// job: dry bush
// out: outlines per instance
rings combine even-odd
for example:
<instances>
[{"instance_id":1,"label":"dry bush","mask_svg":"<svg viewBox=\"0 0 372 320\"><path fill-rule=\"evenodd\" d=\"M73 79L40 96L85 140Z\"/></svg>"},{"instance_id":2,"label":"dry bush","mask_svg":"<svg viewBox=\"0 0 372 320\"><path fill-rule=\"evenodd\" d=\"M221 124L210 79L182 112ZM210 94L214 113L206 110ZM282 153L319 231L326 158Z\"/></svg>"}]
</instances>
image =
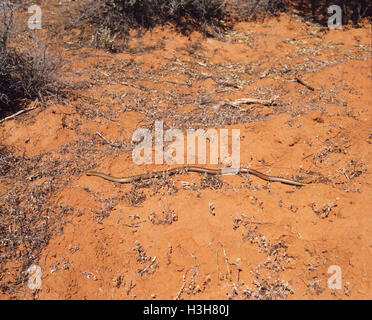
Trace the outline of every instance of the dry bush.
<instances>
[{"instance_id":1,"label":"dry bush","mask_svg":"<svg viewBox=\"0 0 372 320\"><path fill-rule=\"evenodd\" d=\"M351 21L355 26L359 24L360 20L364 18L371 20L372 16L372 5L371 1L365 0L348 1L344 0L339 0L331 4L336 4L340 5L343 11L343 25L349 24Z\"/></svg>"},{"instance_id":2,"label":"dry bush","mask_svg":"<svg viewBox=\"0 0 372 320\"><path fill-rule=\"evenodd\" d=\"M31 42L30 48L13 47L9 46L10 39L13 35L13 29L15 24L14 20L16 5L10 2L2 2L0 5L0 119L10 113L13 113L21 107L21 103L27 100L33 100L37 98L41 100L47 96L56 96L62 92L66 84L60 81L57 77L57 72L61 66L62 61L53 55L45 45L41 44L35 39Z\"/></svg>"},{"instance_id":3,"label":"dry bush","mask_svg":"<svg viewBox=\"0 0 372 320\"><path fill-rule=\"evenodd\" d=\"M232 27L235 21L255 21L277 16L284 12L296 9L298 14L305 17L311 18L326 25L328 16L327 9L329 5L334 4L339 4L343 8L344 25L351 20L356 24L364 17L371 17L372 5L368 0L354 1L336 0L331 3L330 0L293 1L287 0L166 0L90 0L80 5L80 12L70 25L84 29L86 20L95 27L92 38L92 43L97 47L115 51L121 46L116 44L120 37L126 40L130 30L135 28L139 33L144 29L150 29L156 26L171 23L177 26L179 30L186 34L196 29L212 36L219 35L221 30L225 30Z\"/></svg>"},{"instance_id":4,"label":"dry bush","mask_svg":"<svg viewBox=\"0 0 372 320\"><path fill-rule=\"evenodd\" d=\"M229 5L229 9L233 14L235 18L239 21L252 21L261 20L268 17L278 16L281 12L286 12L288 8L286 0L232 0Z\"/></svg>"},{"instance_id":5,"label":"dry bush","mask_svg":"<svg viewBox=\"0 0 372 320\"><path fill-rule=\"evenodd\" d=\"M0 100L3 104L4 108L9 107L13 107L18 104L24 99L30 99L41 98L44 96L56 95L61 88L61 84L56 77L56 73L60 66L60 60L56 59L49 51L46 46L41 46L37 45L34 49L19 52L16 50L8 50L4 53L0 55Z\"/></svg>"},{"instance_id":6,"label":"dry bush","mask_svg":"<svg viewBox=\"0 0 372 320\"><path fill-rule=\"evenodd\" d=\"M359 23L361 19L366 18L371 19L372 15L372 5L371 1L365 0L302 0L298 1L284 0L231 0L230 7L237 17L238 20L252 21L272 16L276 16L282 12L285 12L292 9L296 9L301 16L314 18L313 19L317 22L327 25L327 21L329 16L328 11L328 7L332 5L338 5L342 8L343 16L343 24L346 25L352 22L355 26Z\"/></svg>"},{"instance_id":7,"label":"dry bush","mask_svg":"<svg viewBox=\"0 0 372 320\"><path fill-rule=\"evenodd\" d=\"M354 26L357 26L362 19L366 18L370 21L372 17L372 5L371 1L365 0L309 0L300 0L302 1L292 2L294 3L293 7L299 11L300 15L307 17L311 17L315 20L325 25L327 24L328 17L329 15L327 11L329 6L333 5L337 5L341 7L343 16L343 25L348 25L351 21Z\"/></svg>"},{"instance_id":8,"label":"dry bush","mask_svg":"<svg viewBox=\"0 0 372 320\"><path fill-rule=\"evenodd\" d=\"M80 9L80 15L73 22L74 25L79 25L82 21L87 21L96 26L99 33L104 33L107 35L110 29L110 41L116 34L127 35L130 29L150 29L158 25L163 25L167 23L172 23L181 28L183 32L195 30L201 30L208 33L208 26L216 27L221 25L220 21L223 17L224 13L225 1L221 0L206 0L202 1L198 0L102 0L98 1L94 0L84 4Z\"/></svg>"}]
</instances>

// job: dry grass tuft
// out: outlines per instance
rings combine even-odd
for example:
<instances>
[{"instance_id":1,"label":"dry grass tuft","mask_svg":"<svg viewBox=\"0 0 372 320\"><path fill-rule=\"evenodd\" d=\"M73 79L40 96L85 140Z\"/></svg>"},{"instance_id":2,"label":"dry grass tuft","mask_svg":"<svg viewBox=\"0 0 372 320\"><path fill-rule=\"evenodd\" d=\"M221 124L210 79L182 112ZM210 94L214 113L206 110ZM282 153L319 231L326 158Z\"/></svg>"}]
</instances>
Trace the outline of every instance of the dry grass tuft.
<instances>
[{"instance_id":1,"label":"dry grass tuft","mask_svg":"<svg viewBox=\"0 0 372 320\"><path fill-rule=\"evenodd\" d=\"M0 119L9 114L14 113L22 106L20 105L28 100L33 100L38 99L42 102L44 97L57 96L62 94L67 84L58 79L58 71L62 65L62 60L51 53L47 46L39 43L36 39L32 40L31 49L27 48L12 47L9 45L10 39L14 34L13 29L15 24L14 17L17 6L11 2L5 1L0 4Z\"/></svg>"}]
</instances>

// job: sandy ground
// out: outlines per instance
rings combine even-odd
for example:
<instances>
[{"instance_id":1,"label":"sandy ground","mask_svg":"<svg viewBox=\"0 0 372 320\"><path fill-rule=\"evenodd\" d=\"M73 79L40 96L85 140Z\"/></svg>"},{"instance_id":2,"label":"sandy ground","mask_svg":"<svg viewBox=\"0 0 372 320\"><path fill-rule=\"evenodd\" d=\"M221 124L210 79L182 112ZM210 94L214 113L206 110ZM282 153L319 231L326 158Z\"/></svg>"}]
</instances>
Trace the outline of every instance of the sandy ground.
<instances>
[{"instance_id":1,"label":"sandy ground","mask_svg":"<svg viewBox=\"0 0 372 320\"><path fill-rule=\"evenodd\" d=\"M63 68L73 81L86 81L89 85L73 93L65 102L37 109L0 125L0 136L3 145L14 148L14 155L29 158L28 181L9 178L0 178L0 195L23 183L43 191L48 183L58 186L48 196L47 205L60 209L52 211L41 205L38 213L50 217L56 228L34 264L40 266L42 273L42 290L31 290L26 282L0 294L0 299L266 299L372 299L371 219L372 191L370 167L372 158L371 53L371 25L339 31L331 31L286 15L260 23L239 23L220 39L206 38L196 32L187 37L176 32L170 27L158 28L130 41L127 52L114 54L85 47L64 46L63 57L68 62ZM204 178L194 172L153 181L151 185L121 185L83 174L86 170L93 169L120 177L168 168L167 165L137 165L131 159L131 138L136 128L152 128L154 121L163 119L166 128L240 129L242 166L256 168L264 173L312 183L302 188L263 181L256 177L224 176L220 179ZM11 287L16 273L23 270L14 259L2 266L1 288ZM212 108L223 101L232 101L242 98L270 99L275 97L277 104L266 106L257 104ZM341 286L335 290L327 284L334 271L341 271ZM296 81L296 76L312 87L313 91ZM73 41L78 30L73 30L67 37Z\"/></svg>"}]
</instances>

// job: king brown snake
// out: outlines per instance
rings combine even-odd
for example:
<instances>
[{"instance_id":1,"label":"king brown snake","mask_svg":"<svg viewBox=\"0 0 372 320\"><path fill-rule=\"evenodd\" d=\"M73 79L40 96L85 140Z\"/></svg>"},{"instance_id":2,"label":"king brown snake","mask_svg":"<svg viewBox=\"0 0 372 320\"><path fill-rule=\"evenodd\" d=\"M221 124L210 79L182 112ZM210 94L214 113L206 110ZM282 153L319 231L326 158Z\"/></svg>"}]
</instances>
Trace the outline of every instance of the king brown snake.
<instances>
[{"instance_id":1,"label":"king brown snake","mask_svg":"<svg viewBox=\"0 0 372 320\"><path fill-rule=\"evenodd\" d=\"M212 175L220 175L224 173L223 169L215 169L205 168L194 166L183 166L160 171L155 171L148 173L140 174L127 177L114 177L100 172L94 171L89 171L85 174L88 176L96 176L104 179L110 181L120 183L129 183L145 179L158 178L163 176L166 174L171 175L176 174L180 174L188 172L206 173ZM235 173L238 174L250 174L258 177L266 181L273 182L279 182L285 184L297 186L304 186L309 184L274 176L270 176L262 173L256 170L248 168L238 168Z\"/></svg>"}]
</instances>

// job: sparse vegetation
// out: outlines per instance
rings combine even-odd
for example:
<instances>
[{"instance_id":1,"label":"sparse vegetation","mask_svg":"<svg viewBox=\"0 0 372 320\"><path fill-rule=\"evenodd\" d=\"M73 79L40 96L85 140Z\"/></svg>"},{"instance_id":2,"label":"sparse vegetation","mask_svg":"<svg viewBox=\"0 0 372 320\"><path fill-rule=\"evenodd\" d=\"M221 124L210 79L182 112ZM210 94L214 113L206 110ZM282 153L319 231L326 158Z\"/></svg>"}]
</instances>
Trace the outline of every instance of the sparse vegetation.
<instances>
[{"instance_id":1,"label":"sparse vegetation","mask_svg":"<svg viewBox=\"0 0 372 320\"><path fill-rule=\"evenodd\" d=\"M71 298L100 298L141 299L146 298L203 299L209 296L231 299L286 299L294 293L296 298L311 294L316 298L330 297L326 281L328 265L341 265L347 281L343 289L333 293L337 298L366 296L367 284L363 287L364 256L367 251L368 225L364 212L368 204L368 147L372 142L372 134L367 122L371 116L368 97L371 50L367 29L337 31L342 40L326 36L326 1L252 0L139 0L57 1L43 2L43 30L16 34L21 18L27 15L26 0L0 0L0 124L0 158L0 296L18 299ZM171 176L166 171L162 177L143 180L124 185L98 181L84 175L90 169L123 176L158 170L158 165L134 166L130 157L135 145L131 139L134 130L140 127L153 132L155 120L163 119L164 129L177 128L186 133L186 129L239 128L242 132L242 165L273 175L297 172L311 184L303 190L267 183L244 174L243 179L210 175ZM27 120L11 121L31 100L52 103L64 92L65 84L56 77L61 64L42 41L30 40L29 34L44 36L52 49L61 48L69 64L64 67L70 77L85 84L78 90L67 83L70 93L57 100L64 101ZM133 31L141 32L163 24L172 24L173 28L155 31L151 37L129 41L125 54L114 55L91 49L89 45L115 52ZM357 25L363 17L371 16L368 2L338 1L342 5L349 6L345 21ZM61 30L69 18L62 13L75 5L80 7L79 28L70 33ZM42 267L43 290L27 288L31 265ZM208 35L220 35L219 41L194 34L187 38L173 32L198 30ZM298 8L290 19L260 21ZM230 32L218 33L238 21L257 21L256 25L243 23ZM164 141L165 151L173 141ZM356 291L354 281L363 284ZM167 281L165 289L158 286Z\"/></svg>"},{"instance_id":2,"label":"sparse vegetation","mask_svg":"<svg viewBox=\"0 0 372 320\"><path fill-rule=\"evenodd\" d=\"M130 30L137 30L139 35L145 30L151 29L158 25L163 25L169 23L175 25L178 30L184 33L188 33L198 30L209 36L219 36L221 32L231 28L236 21L255 21L277 16L284 12L290 12L296 9L296 13L306 18L312 18L316 22L326 25L329 14L327 10L331 3L327 0L318 0L294 2L287 0L233 0L229 1L219 0L109 0L89 1L80 5L79 14L73 18L72 25L81 28L85 28L87 22L96 28L91 37L91 42L95 47L114 52L123 47L119 40L124 40L125 45ZM343 25L348 24L351 20L355 26L364 18L372 18L372 5L367 1L348 1L340 0L333 3L341 6L343 13Z\"/></svg>"},{"instance_id":3,"label":"sparse vegetation","mask_svg":"<svg viewBox=\"0 0 372 320\"><path fill-rule=\"evenodd\" d=\"M127 36L130 29L136 29L140 32L140 28L150 29L158 25L163 25L167 23L172 23L178 27L184 32L195 30L201 30L206 33L214 32L208 27L214 28L222 25L221 21L224 15L225 0L207 0L203 1L195 0L102 0L100 1L90 1L82 5L80 9L81 13L77 19L74 19L74 23L80 24L85 21L95 25L97 29L93 38L93 43L98 45L104 43L103 47L107 49L113 49L110 43L119 33L122 36Z\"/></svg>"},{"instance_id":4,"label":"sparse vegetation","mask_svg":"<svg viewBox=\"0 0 372 320\"><path fill-rule=\"evenodd\" d=\"M47 46L40 43L34 38L32 42L31 48L12 47L9 45L10 39L13 35L14 20L16 5L10 2L2 2L0 5L0 118L16 111L21 107L23 102L27 100L33 100L37 98L41 100L47 96L56 96L62 91L66 84L57 79L57 72L61 65L61 59L56 58L50 51Z\"/></svg>"},{"instance_id":5,"label":"sparse vegetation","mask_svg":"<svg viewBox=\"0 0 372 320\"><path fill-rule=\"evenodd\" d=\"M288 11L288 5L286 0L233 0L230 4L230 9L238 21L251 21L260 20L268 17L277 16L281 13Z\"/></svg>"},{"instance_id":6,"label":"sparse vegetation","mask_svg":"<svg viewBox=\"0 0 372 320\"><path fill-rule=\"evenodd\" d=\"M305 0L301 0L296 4L294 6L302 16L312 16L314 20L323 24L326 24L328 15L327 14L328 7L332 5L337 5L341 7L343 15L343 25L348 25L351 21L354 26L358 25L360 21L364 18L368 18L370 20L372 17L372 3L367 0L336 0L332 1L328 0L313 0L309 1Z\"/></svg>"}]
</instances>

